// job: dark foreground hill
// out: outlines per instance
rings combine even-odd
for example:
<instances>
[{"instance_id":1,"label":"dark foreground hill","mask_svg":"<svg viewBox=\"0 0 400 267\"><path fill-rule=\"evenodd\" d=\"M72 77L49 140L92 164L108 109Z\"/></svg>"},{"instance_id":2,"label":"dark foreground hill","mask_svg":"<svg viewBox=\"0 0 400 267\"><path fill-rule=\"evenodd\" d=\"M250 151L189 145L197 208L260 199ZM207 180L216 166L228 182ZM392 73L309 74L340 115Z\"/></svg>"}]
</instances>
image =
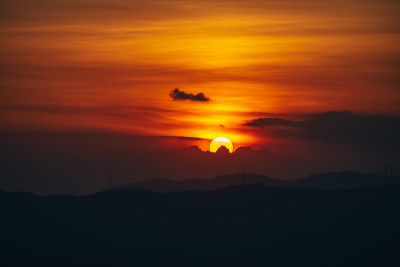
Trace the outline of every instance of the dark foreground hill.
<instances>
[{"instance_id":1,"label":"dark foreground hill","mask_svg":"<svg viewBox=\"0 0 400 267\"><path fill-rule=\"evenodd\" d=\"M93 195L80 197L62 196L39 197L29 193L18 193L0 192L0 208L1 212L0 235L1 266L205 266L400 266L398 255L400 247L400 185L395 185L347 190L324 191L308 189L269 187L261 185L233 186L207 192L184 192L167 194L130 189L110 190Z\"/></svg>"},{"instance_id":2,"label":"dark foreground hill","mask_svg":"<svg viewBox=\"0 0 400 267\"><path fill-rule=\"evenodd\" d=\"M124 188L134 188L158 192L200 191L207 191L221 188L232 185L239 185L262 184L269 186L292 187L302 187L306 188L331 190L336 189L347 189L365 187L371 187L388 184L400 183L400 177L397 176L384 178L384 176L372 174L367 174L351 171L341 172L314 174L304 178L293 180L288 180L274 179L260 174L242 173L237 173L230 175L223 175L211 179L176 181L165 179L155 179L148 181L137 183L124 184Z\"/></svg>"}]
</instances>

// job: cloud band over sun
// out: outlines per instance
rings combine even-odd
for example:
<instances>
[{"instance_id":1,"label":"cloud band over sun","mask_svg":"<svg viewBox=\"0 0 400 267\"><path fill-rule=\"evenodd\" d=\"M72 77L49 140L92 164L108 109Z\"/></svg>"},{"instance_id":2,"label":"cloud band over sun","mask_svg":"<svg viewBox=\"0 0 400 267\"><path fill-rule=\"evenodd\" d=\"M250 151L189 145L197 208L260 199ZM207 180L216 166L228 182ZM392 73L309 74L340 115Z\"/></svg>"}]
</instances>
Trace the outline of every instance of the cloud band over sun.
<instances>
[{"instance_id":1,"label":"cloud band over sun","mask_svg":"<svg viewBox=\"0 0 400 267\"><path fill-rule=\"evenodd\" d=\"M195 95L191 93L186 93L186 92L182 90L182 91L177 88L173 89L175 90L170 91L169 95L174 101L185 100L207 102L211 100L202 93L199 93Z\"/></svg>"},{"instance_id":2,"label":"cloud band over sun","mask_svg":"<svg viewBox=\"0 0 400 267\"><path fill-rule=\"evenodd\" d=\"M303 137L308 139L329 142L340 142L372 146L377 145L382 146L394 151L400 149L400 142L398 137L400 134L400 117L360 115L349 112L333 112L310 114L305 120L293 120L278 118L257 118L242 125L259 128L269 128L273 130L279 135L289 137Z\"/></svg>"}]
</instances>

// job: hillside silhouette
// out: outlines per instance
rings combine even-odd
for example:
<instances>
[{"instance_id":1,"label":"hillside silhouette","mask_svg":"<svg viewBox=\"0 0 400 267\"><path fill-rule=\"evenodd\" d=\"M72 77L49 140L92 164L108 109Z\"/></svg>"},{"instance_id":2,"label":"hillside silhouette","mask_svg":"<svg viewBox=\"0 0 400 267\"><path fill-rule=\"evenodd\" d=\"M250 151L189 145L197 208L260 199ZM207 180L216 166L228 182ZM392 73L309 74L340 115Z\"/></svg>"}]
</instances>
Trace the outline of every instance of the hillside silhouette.
<instances>
[{"instance_id":1,"label":"hillside silhouette","mask_svg":"<svg viewBox=\"0 0 400 267\"><path fill-rule=\"evenodd\" d=\"M343 172L316 174L308 176L304 178L293 180L274 179L260 174L244 173L237 173L230 175L224 175L216 177L212 179L198 179L179 181L159 178L143 182L126 184L123 188L134 188L158 192L200 191L214 190L232 185L238 185L261 184L269 186L292 187L301 187L315 189L324 189L328 190L339 189L346 189L376 186L390 184L400 183L400 177L396 176L386 178L380 175L367 174L351 171L345 171Z\"/></svg>"},{"instance_id":2,"label":"hillside silhouette","mask_svg":"<svg viewBox=\"0 0 400 267\"><path fill-rule=\"evenodd\" d=\"M232 186L210 191L163 193L132 189L112 189L92 195L75 197L64 195L42 197L27 193L0 192L1 220L1 266L91 266L95 265L104 266L397 266L400 262L398 256L400 233L400 216L398 209L400 202L400 184L345 190L321 190L302 188L286 188L257 184Z\"/></svg>"}]
</instances>

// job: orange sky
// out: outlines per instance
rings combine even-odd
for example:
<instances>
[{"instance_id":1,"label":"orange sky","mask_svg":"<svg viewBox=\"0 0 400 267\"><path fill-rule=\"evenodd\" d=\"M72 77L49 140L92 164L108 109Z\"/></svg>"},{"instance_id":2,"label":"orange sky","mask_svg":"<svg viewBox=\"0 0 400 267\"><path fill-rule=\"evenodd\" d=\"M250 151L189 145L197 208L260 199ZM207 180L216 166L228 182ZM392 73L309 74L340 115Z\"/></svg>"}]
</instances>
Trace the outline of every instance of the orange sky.
<instances>
[{"instance_id":1,"label":"orange sky","mask_svg":"<svg viewBox=\"0 0 400 267\"><path fill-rule=\"evenodd\" d=\"M114 1L28 0L2 0L0 18L0 121L2 130L38 130L65 131L88 129L122 132L136 135L192 137L210 139L221 136L231 139L235 144L257 146L269 143L241 125L250 120L271 115L283 117L335 110L343 110L371 114L400 115L400 49L400 1L379 1L263 1L259 0L185 1L164 1L158 0L138 1L118 0ZM175 88L196 94L201 92L211 98L209 102L172 101L168 94Z\"/></svg>"}]
</instances>

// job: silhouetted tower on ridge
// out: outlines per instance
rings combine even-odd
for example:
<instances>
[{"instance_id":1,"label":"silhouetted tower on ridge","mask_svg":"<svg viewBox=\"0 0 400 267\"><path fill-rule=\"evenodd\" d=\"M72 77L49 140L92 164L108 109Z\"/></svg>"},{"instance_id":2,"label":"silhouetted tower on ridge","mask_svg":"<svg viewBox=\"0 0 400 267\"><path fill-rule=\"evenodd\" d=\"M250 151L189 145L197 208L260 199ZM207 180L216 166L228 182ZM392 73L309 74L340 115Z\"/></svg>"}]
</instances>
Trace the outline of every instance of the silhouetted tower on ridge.
<instances>
[{"instance_id":1,"label":"silhouetted tower on ridge","mask_svg":"<svg viewBox=\"0 0 400 267\"><path fill-rule=\"evenodd\" d=\"M384 167L385 167L384 171L385 181L386 185L389 181L389 177L393 176L392 175L392 165L385 164ZM389 172L390 170L390 174Z\"/></svg>"},{"instance_id":2,"label":"silhouetted tower on ridge","mask_svg":"<svg viewBox=\"0 0 400 267\"><path fill-rule=\"evenodd\" d=\"M243 184L246 184L246 166L244 166L243 177Z\"/></svg>"},{"instance_id":3,"label":"silhouetted tower on ridge","mask_svg":"<svg viewBox=\"0 0 400 267\"><path fill-rule=\"evenodd\" d=\"M384 168L384 182L387 183L387 166L385 163Z\"/></svg>"},{"instance_id":4,"label":"silhouetted tower on ridge","mask_svg":"<svg viewBox=\"0 0 400 267\"><path fill-rule=\"evenodd\" d=\"M385 165L385 183L390 183L391 179L392 181L393 172L393 168L392 164L388 165Z\"/></svg>"}]
</instances>

